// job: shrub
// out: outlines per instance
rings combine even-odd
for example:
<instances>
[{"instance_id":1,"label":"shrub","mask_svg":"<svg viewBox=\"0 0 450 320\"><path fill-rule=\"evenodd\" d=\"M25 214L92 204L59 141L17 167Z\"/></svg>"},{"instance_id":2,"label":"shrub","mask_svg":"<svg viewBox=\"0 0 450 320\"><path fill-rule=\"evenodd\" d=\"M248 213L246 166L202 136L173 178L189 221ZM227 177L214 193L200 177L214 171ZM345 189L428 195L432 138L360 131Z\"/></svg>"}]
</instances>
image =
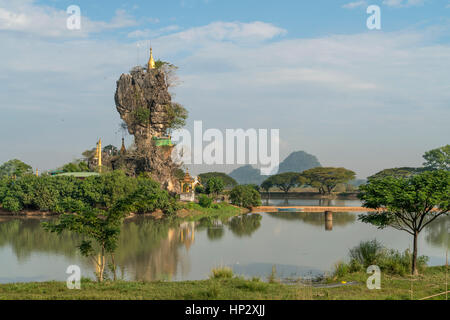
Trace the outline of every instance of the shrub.
<instances>
[{"instance_id":1,"label":"shrub","mask_svg":"<svg viewBox=\"0 0 450 320\"><path fill-rule=\"evenodd\" d=\"M229 267L216 267L218 268L213 268L211 271L210 279L221 279L232 278L233 276L233 272L231 268Z\"/></svg>"},{"instance_id":2,"label":"shrub","mask_svg":"<svg viewBox=\"0 0 450 320\"><path fill-rule=\"evenodd\" d=\"M383 247L380 242L375 239L370 241L363 241L357 246L349 250L349 254L350 258L360 264L366 267L370 265L375 264L383 253Z\"/></svg>"},{"instance_id":3,"label":"shrub","mask_svg":"<svg viewBox=\"0 0 450 320\"><path fill-rule=\"evenodd\" d=\"M199 205L205 208L210 208L212 204L213 200L213 199L205 195L202 194L198 196Z\"/></svg>"},{"instance_id":4,"label":"shrub","mask_svg":"<svg viewBox=\"0 0 450 320\"><path fill-rule=\"evenodd\" d=\"M22 210L24 208L18 199L13 197L8 196L3 199L2 204L3 208L6 210L16 213Z\"/></svg>"},{"instance_id":5,"label":"shrub","mask_svg":"<svg viewBox=\"0 0 450 320\"><path fill-rule=\"evenodd\" d=\"M232 204L243 207L250 208L254 206L258 206L261 205L261 197L259 192L255 190L252 186L246 185L240 185L233 188L230 193L230 200Z\"/></svg>"},{"instance_id":6,"label":"shrub","mask_svg":"<svg viewBox=\"0 0 450 320\"><path fill-rule=\"evenodd\" d=\"M350 261L349 263L339 262L335 264L333 275L336 277L341 277L348 273L357 272L365 272L366 268L371 265L377 265L381 271L390 274L400 275L402 276L408 274L411 269L412 261L412 253L407 249L402 253L396 250L391 249L389 250L384 247L376 240L372 240L370 241L362 242L357 246L353 248L349 251ZM417 266L419 271L421 272L426 268L428 260L428 256L419 256L417 259Z\"/></svg>"}]
</instances>

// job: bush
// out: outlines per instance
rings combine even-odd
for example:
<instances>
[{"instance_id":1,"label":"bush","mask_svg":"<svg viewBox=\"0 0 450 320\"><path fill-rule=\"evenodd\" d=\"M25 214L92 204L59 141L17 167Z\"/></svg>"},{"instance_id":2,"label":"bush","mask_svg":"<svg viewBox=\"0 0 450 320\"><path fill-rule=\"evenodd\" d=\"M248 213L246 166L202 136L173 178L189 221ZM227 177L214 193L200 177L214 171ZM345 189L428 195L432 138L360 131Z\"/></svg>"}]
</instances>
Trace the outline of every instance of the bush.
<instances>
[{"instance_id":1,"label":"bush","mask_svg":"<svg viewBox=\"0 0 450 320\"><path fill-rule=\"evenodd\" d=\"M37 177L33 175L25 175L15 180L10 178L0 179L0 202L5 210L16 212L23 210L35 210L48 211L56 213L63 213L78 212L86 208L119 209L129 212L147 213L160 209L166 214L172 214L179 209L176 199L170 196L166 191L161 189L159 184L150 178L144 177L135 178L129 177L119 170L97 176L93 176L82 180L66 176L45 176Z\"/></svg>"},{"instance_id":2,"label":"bush","mask_svg":"<svg viewBox=\"0 0 450 320\"><path fill-rule=\"evenodd\" d=\"M242 207L250 208L252 207L261 205L261 197L259 192L255 190L252 186L248 185L240 185L233 188L230 193L230 200L232 204Z\"/></svg>"},{"instance_id":3,"label":"bush","mask_svg":"<svg viewBox=\"0 0 450 320\"><path fill-rule=\"evenodd\" d=\"M213 200L213 199L203 194L202 194L198 196L199 205L205 208L210 208L212 204Z\"/></svg>"},{"instance_id":4,"label":"bush","mask_svg":"<svg viewBox=\"0 0 450 320\"><path fill-rule=\"evenodd\" d=\"M349 254L350 258L359 264L366 267L374 264L378 261L382 254L384 249L380 242L375 239L370 241L363 241L357 246L349 250Z\"/></svg>"},{"instance_id":5,"label":"bush","mask_svg":"<svg viewBox=\"0 0 450 320\"><path fill-rule=\"evenodd\" d=\"M213 268L211 271L210 279L223 279L232 278L233 276L233 272L231 268L229 267L220 267L216 268Z\"/></svg>"},{"instance_id":6,"label":"bush","mask_svg":"<svg viewBox=\"0 0 450 320\"><path fill-rule=\"evenodd\" d=\"M370 241L362 242L357 246L349 250L350 261L349 263L339 262L335 264L333 275L336 277L342 277L348 273L359 272L365 272L366 268L371 265L377 265L381 271L388 274L403 275L409 274L412 266L412 253L407 249L402 253L396 250L391 249L387 249L375 239ZM424 256L418 256L417 262L418 270L421 272L427 267L428 257Z\"/></svg>"}]
</instances>

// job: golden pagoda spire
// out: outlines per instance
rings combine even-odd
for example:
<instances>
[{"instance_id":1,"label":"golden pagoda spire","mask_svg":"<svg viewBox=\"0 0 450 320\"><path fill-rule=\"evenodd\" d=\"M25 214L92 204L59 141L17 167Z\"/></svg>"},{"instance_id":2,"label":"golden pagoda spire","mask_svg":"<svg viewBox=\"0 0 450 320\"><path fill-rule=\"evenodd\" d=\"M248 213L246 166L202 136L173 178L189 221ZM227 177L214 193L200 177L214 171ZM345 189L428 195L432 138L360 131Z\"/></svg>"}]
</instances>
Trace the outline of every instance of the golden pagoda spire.
<instances>
[{"instance_id":1,"label":"golden pagoda spire","mask_svg":"<svg viewBox=\"0 0 450 320\"><path fill-rule=\"evenodd\" d=\"M101 139L100 137L98 144L98 162L99 172L101 172L102 164L102 150Z\"/></svg>"},{"instance_id":2,"label":"golden pagoda spire","mask_svg":"<svg viewBox=\"0 0 450 320\"><path fill-rule=\"evenodd\" d=\"M124 139L122 136L122 145L120 150L120 154L123 155L126 153L126 149L124 143Z\"/></svg>"},{"instance_id":3,"label":"golden pagoda spire","mask_svg":"<svg viewBox=\"0 0 450 320\"><path fill-rule=\"evenodd\" d=\"M38 169L36 167L36 175L38 178L39 174Z\"/></svg>"},{"instance_id":4,"label":"golden pagoda spire","mask_svg":"<svg viewBox=\"0 0 450 320\"><path fill-rule=\"evenodd\" d=\"M148 70L153 69L155 69L155 63L152 53L152 49L150 46L150 57L148 63Z\"/></svg>"}]
</instances>

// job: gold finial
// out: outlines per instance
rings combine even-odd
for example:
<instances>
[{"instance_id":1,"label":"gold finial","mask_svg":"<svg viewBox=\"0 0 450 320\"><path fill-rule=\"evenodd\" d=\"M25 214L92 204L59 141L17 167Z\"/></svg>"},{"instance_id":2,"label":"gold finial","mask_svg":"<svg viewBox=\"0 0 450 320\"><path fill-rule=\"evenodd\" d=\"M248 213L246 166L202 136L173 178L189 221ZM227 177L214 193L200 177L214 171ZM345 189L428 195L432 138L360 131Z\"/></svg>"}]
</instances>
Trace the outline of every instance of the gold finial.
<instances>
[{"instance_id":1,"label":"gold finial","mask_svg":"<svg viewBox=\"0 0 450 320\"><path fill-rule=\"evenodd\" d=\"M152 53L152 49L150 46L150 57L148 63L148 70L153 69L155 69L155 63Z\"/></svg>"},{"instance_id":2,"label":"gold finial","mask_svg":"<svg viewBox=\"0 0 450 320\"><path fill-rule=\"evenodd\" d=\"M36 175L38 178L39 174L38 169L36 167Z\"/></svg>"},{"instance_id":3,"label":"gold finial","mask_svg":"<svg viewBox=\"0 0 450 320\"><path fill-rule=\"evenodd\" d=\"M101 174L102 164L102 148L101 139L100 137L98 144L98 163L99 171Z\"/></svg>"},{"instance_id":4,"label":"gold finial","mask_svg":"<svg viewBox=\"0 0 450 320\"><path fill-rule=\"evenodd\" d=\"M126 149L124 143L124 139L122 136L122 145L120 150L120 154L123 155L126 153Z\"/></svg>"}]
</instances>

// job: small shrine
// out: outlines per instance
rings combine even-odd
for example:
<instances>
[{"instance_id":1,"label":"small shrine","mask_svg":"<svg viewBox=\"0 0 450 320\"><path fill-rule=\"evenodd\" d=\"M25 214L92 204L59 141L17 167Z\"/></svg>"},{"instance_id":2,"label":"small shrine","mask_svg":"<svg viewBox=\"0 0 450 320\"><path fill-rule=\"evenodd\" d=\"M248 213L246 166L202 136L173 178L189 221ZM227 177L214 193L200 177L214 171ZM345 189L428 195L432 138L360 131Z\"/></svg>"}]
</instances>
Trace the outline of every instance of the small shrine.
<instances>
[{"instance_id":1,"label":"small shrine","mask_svg":"<svg viewBox=\"0 0 450 320\"><path fill-rule=\"evenodd\" d=\"M181 191L180 198L181 201L188 201L192 202L195 201L195 188L197 185L201 185L201 184L198 177L191 177L187 169L184 177L180 182Z\"/></svg>"}]
</instances>

